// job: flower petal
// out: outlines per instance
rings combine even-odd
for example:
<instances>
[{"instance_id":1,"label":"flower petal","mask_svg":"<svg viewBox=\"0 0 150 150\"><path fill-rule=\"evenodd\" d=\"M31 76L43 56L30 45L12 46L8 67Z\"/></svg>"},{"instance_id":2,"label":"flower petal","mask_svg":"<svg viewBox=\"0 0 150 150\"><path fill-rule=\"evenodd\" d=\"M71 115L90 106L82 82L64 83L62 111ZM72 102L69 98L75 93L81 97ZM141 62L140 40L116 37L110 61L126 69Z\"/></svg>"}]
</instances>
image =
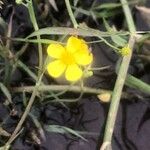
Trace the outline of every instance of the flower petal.
<instances>
[{"instance_id":1,"label":"flower petal","mask_svg":"<svg viewBox=\"0 0 150 150\"><path fill-rule=\"evenodd\" d=\"M55 78L60 77L62 75L66 68L66 65L64 64L59 60L56 60L48 64L47 69L48 72L50 76L54 77Z\"/></svg>"},{"instance_id":2,"label":"flower petal","mask_svg":"<svg viewBox=\"0 0 150 150\"><path fill-rule=\"evenodd\" d=\"M54 58L60 58L62 53L66 50L65 49L62 45L58 44L50 44L47 49L47 51L48 55Z\"/></svg>"},{"instance_id":3,"label":"flower petal","mask_svg":"<svg viewBox=\"0 0 150 150\"><path fill-rule=\"evenodd\" d=\"M87 65L90 64L93 60L93 54L88 51L84 51L86 50L82 51L84 50L80 51L77 51L74 55L75 60L77 64L85 66L83 65Z\"/></svg>"},{"instance_id":4,"label":"flower petal","mask_svg":"<svg viewBox=\"0 0 150 150\"><path fill-rule=\"evenodd\" d=\"M68 66L65 74L66 80L71 81L76 81L80 79L83 73L81 69L80 69L78 65L74 64Z\"/></svg>"},{"instance_id":5,"label":"flower petal","mask_svg":"<svg viewBox=\"0 0 150 150\"><path fill-rule=\"evenodd\" d=\"M88 49L88 47L84 40L78 38L73 36L72 36L68 39L67 44L66 48L67 46L67 51L73 53L81 49Z\"/></svg>"}]
</instances>

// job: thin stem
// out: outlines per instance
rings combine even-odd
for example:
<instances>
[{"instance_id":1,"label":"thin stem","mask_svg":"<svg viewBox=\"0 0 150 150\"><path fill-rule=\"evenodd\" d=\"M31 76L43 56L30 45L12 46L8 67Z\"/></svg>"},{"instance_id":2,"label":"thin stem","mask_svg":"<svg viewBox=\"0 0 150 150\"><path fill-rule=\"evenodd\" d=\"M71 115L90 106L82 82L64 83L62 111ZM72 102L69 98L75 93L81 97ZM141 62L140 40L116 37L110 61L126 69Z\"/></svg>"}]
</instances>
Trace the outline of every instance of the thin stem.
<instances>
[{"instance_id":1,"label":"thin stem","mask_svg":"<svg viewBox=\"0 0 150 150\"><path fill-rule=\"evenodd\" d=\"M70 1L69 0L65 0L66 6L71 20L74 26L74 28L77 28L78 26L78 24L74 16L73 12L71 8Z\"/></svg>"},{"instance_id":2,"label":"thin stem","mask_svg":"<svg viewBox=\"0 0 150 150\"><path fill-rule=\"evenodd\" d=\"M129 8L127 0L120 0L120 1L122 5L123 9L126 19L129 31L133 34L135 34L136 30L132 15L130 14L132 14L130 8Z\"/></svg>"},{"instance_id":3,"label":"thin stem","mask_svg":"<svg viewBox=\"0 0 150 150\"><path fill-rule=\"evenodd\" d=\"M35 15L34 8L33 9L33 4L32 0L29 1L27 7L28 5L27 9L28 8L31 21L33 25L35 31L39 30L39 29ZM39 69L38 76L40 76L42 69L43 65L43 61L42 46L40 41L40 37L38 34L37 38L38 42L38 46L39 60Z\"/></svg>"},{"instance_id":4,"label":"thin stem","mask_svg":"<svg viewBox=\"0 0 150 150\"><path fill-rule=\"evenodd\" d=\"M42 71L43 64L42 57L43 57L42 54L42 47L41 43L38 43L39 60L39 69L38 74L37 81L31 96L27 106L20 120L11 136L5 145L5 150L6 148L6 147L12 143L14 139L21 128L26 118L29 113L34 102L35 98L37 94L38 88L41 82L43 74ZM32 0L28 1L28 4L27 4L30 16L30 18L34 27L34 28L37 32L38 28L39 30L35 15L34 11L33 6ZM37 36L37 39L40 40L40 36Z\"/></svg>"},{"instance_id":5,"label":"thin stem","mask_svg":"<svg viewBox=\"0 0 150 150\"><path fill-rule=\"evenodd\" d=\"M126 83L125 84L130 87L137 89L147 94L150 94L150 85L149 85L146 83L140 80L129 74L128 74L126 79Z\"/></svg>"},{"instance_id":6,"label":"thin stem","mask_svg":"<svg viewBox=\"0 0 150 150\"><path fill-rule=\"evenodd\" d=\"M104 89L98 89L84 86L84 87L79 86L75 85L70 85L72 86L68 85L42 85L42 84L38 87L37 91L40 92L61 92L57 94L55 94L55 96L59 96L63 94L64 92L68 92L81 93L82 90L82 93L93 94L100 96L102 93L102 95L105 94L112 94L112 91ZM15 93L26 92L30 93L34 91L35 87L36 86L26 86L22 87L15 87L11 88L11 91ZM122 98L132 98L132 95L124 92L122 92ZM54 97L54 95L51 95L51 97Z\"/></svg>"},{"instance_id":7,"label":"thin stem","mask_svg":"<svg viewBox=\"0 0 150 150\"><path fill-rule=\"evenodd\" d=\"M112 138L115 122L118 110L120 100L122 91L124 84L128 69L129 64L132 54L131 54L128 56L123 57L122 63L121 63L118 74L114 89L112 95L110 107L107 119L105 130L104 139L103 144L100 150L104 150L109 146L110 146ZM129 44L131 49L133 48L135 41L135 39L132 35L129 42Z\"/></svg>"},{"instance_id":8,"label":"thin stem","mask_svg":"<svg viewBox=\"0 0 150 150\"><path fill-rule=\"evenodd\" d=\"M30 77L32 77L36 82L38 78L37 77L24 63L19 60L17 62L17 66L22 68L25 72L27 72Z\"/></svg>"},{"instance_id":9,"label":"thin stem","mask_svg":"<svg viewBox=\"0 0 150 150\"><path fill-rule=\"evenodd\" d=\"M33 103L37 94L38 88L41 82L41 81L43 74L42 74L40 78L34 87L34 89L32 93L31 97L27 106L20 120L15 129L10 138L5 145L5 147L6 147L12 143L14 139L14 138L21 128L25 120L31 109Z\"/></svg>"},{"instance_id":10,"label":"thin stem","mask_svg":"<svg viewBox=\"0 0 150 150\"><path fill-rule=\"evenodd\" d=\"M6 45L6 49L5 50L7 51L7 55L5 57L5 71L4 82L7 87L10 81L11 72L12 70L10 62L10 59L9 59L11 55L11 51L9 50L10 48L11 41L8 39L7 38ZM14 8L13 11L11 15L8 27L7 36L7 37L11 37L12 29L12 24L14 13Z\"/></svg>"},{"instance_id":11,"label":"thin stem","mask_svg":"<svg viewBox=\"0 0 150 150\"><path fill-rule=\"evenodd\" d=\"M115 85L112 95L111 102L107 119L104 136L104 140L102 145L100 149L101 150L110 150L111 148L111 142L114 129L116 118L118 110L120 100L122 91L125 81L129 65L132 55L132 51L128 56L124 56L121 63L118 73L117 79ZM135 42L135 37L132 35L134 35L136 30L135 29L134 23L133 19L131 15L131 12L128 5L123 5L123 4L128 2L125 0L120 0L122 4L123 8L126 18L129 30L132 34L129 41L129 46L132 50L133 49Z\"/></svg>"},{"instance_id":12,"label":"thin stem","mask_svg":"<svg viewBox=\"0 0 150 150\"><path fill-rule=\"evenodd\" d=\"M75 92L80 93L81 91L81 89L84 93L95 94L100 94L108 92L111 93L111 91L102 89L98 89L87 87L76 86L74 85L75 86L71 85L73 86L67 85L41 85L40 87L39 85L38 91L64 91L62 90L67 89L66 92L68 91L69 92ZM34 90L34 86L26 86L22 87L15 87L11 89L14 92L24 92L22 91L28 92L32 92Z\"/></svg>"}]
</instances>

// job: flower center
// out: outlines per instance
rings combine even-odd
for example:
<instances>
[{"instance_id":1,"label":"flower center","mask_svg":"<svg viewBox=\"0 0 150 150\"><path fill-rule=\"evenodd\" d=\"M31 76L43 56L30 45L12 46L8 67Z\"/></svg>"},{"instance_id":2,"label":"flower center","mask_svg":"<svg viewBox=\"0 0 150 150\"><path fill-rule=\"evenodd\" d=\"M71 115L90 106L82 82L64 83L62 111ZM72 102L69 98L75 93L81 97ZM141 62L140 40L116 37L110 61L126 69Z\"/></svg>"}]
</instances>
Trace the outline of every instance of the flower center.
<instances>
[{"instance_id":1,"label":"flower center","mask_svg":"<svg viewBox=\"0 0 150 150\"><path fill-rule=\"evenodd\" d=\"M66 51L61 55L61 59L63 63L67 65L70 65L76 62L75 61L73 54Z\"/></svg>"}]
</instances>

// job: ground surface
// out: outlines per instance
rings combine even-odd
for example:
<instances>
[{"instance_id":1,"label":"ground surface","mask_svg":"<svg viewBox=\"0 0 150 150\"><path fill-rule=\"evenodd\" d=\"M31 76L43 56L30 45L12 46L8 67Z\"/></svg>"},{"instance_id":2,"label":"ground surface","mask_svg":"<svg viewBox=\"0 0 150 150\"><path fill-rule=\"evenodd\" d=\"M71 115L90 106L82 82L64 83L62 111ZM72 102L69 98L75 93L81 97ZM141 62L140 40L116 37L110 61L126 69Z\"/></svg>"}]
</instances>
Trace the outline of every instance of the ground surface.
<instances>
[{"instance_id":1,"label":"ground surface","mask_svg":"<svg viewBox=\"0 0 150 150\"><path fill-rule=\"evenodd\" d=\"M102 103L95 95L84 95L79 102L69 108L65 108L59 104L35 104L34 108L34 112L36 112L37 117L42 126L49 125L59 125L68 127L80 131L86 131L94 135L83 135L88 141L83 140L74 136L48 132L49 131L44 130L45 135L45 139L41 139L41 144L39 145L32 139L30 133L36 129L32 119L28 117L24 125L25 129L21 135L17 138L12 147L13 150L32 150L37 149L44 150L96 150L102 141L107 112L108 112L109 104ZM145 99L142 101L137 98L122 100L120 105L115 128L113 140L113 150L150 150L150 141L149 143L150 136L150 105L149 103L150 97L133 89L126 88L126 91L128 91L134 95L136 93L141 94ZM102 44L91 44L92 49L95 61L93 65L96 66L101 66L110 65L112 71L107 71L102 73L98 72L95 72L93 77L88 79L85 84L88 86L97 88L112 89L113 87L116 76L114 72L114 68L117 58L117 57L109 48ZM32 25L29 19L27 11L23 6L17 6L11 1L6 1L2 11L2 16L8 24L13 8L14 10L12 37L25 37L33 31ZM5 97L0 93L1 100L0 105L0 121L3 122L5 118L9 117L3 126L6 131L11 132L13 131L24 109L22 102L22 94L13 94L14 109L17 111L16 115L9 116L11 108L5 107L3 103ZM68 23L66 19L68 16L63 1L57 1L59 12L57 12L51 7L49 8L52 16L49 18L50 12L44 19L40 16L38 20L40 28L53 25L50 18L55 17L57 26L61 25L65 27ZM136 58L133 57L129 71L134 75L148 83L150 83L150 72L148 63L141 68L136 63ZM10 79L11 86L31 85L35 82L21 69L17 68ZM27 50L20 59L28 66L34 70L34 66L38 63L37 52L34 50L37 48L34 44L30 44ZM145 23L143 18L139 12L135 9L134 14L138 30L150 30L150 26ZM98 24L91 20L91 18L83 15L78 16L79 21L84 21L92 27L104 29L100 22L103 20L98 20ZM44 8L45 1L40 1L37 9L37 13L39 16ZM110 20L121 28L123 15L116 16L121 18L119 22L115 17ZM14 53L23 45L17 42L12 44L12 49ZM83 7L87 8L92 4L91 0L80 3ZM55 83L57 82L50 80L46 75L46 80L49 82ZM1 35L4 36L4 30L0 30ZM150 7L150 3L147 1L146 5ZM107 0L107 2L115 2L113 1ZM3 78L1 75L0 80Z\"/></svg>"}]
</instances>

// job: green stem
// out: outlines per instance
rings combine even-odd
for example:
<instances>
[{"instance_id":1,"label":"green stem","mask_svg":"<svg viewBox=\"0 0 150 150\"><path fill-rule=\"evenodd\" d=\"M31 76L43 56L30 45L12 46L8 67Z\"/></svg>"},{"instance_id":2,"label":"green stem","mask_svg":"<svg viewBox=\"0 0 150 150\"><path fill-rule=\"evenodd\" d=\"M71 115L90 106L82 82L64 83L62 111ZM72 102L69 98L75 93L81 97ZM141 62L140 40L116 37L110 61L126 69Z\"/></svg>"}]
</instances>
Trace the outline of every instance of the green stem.
<instances>
[{"instance_id":1,"label":"green stem","mask_svg":"<svg viewBox=\"0 0 150 150\"><path fill-rule=\"evenodd\" d=\"M38 43L39 60L39 69L38 74L37 81L31 96L27 106L20 120L11 136L5 145L5 147L6 147L12 143L17 134L21 128L26 118L29 113L34 102L35 98L37 94L38 88L41 82L43 74L42 71L43 62L42 59L43 55L42 57L42 47L41 43ZM38 28L39 30L35 15L34 11L33 6L32 0L29 0L27 4L30 16L30 18L34 27L34 28L37 32ZM40 36L37 36L37 39L40 40Z\"/></svg>"},{"instance_id":2,"label":"green stem","mask_svg":"<svg viewBox=\"0 0 150 150\"><path fill-rule=\"evenodd\" d=\"M122 5L123 9L126 19L129 31L133 34L135 34L136 30L132 15L130 14L132 14L130 8L129 8L127 0L120 0L120 1Z\"/></svg>"},{"instance_id":3,"label":"green stem","mask_svg":"<svg viewBox=\"0 0 150 150\"><path fill-rule=\"evenodd\" d=\"M27 72L29 76L33 78L36 82L38 78L37 77L24 63L19 60L17 62L17 66L21 68L26 72Z\"/></svg>"},{"instance_id":4,"label":"green stem","mask_svg":"<svg viewBox=\"0 0 150 150\"><path fill-rule=\"evenodd\" d=\"M129 74L128 73L125 84L130 87L137 89L147 94L150 94L150 85L148 85L148 84L144 82Z\"/></svg>"},{"instance_id":5,"label":"green stem","mask_svg":"<svg viewBox=\"0 0 150 150\"><path fill-rule=\"evenodd\" d=\"M101 150L105 150L108 146L110 146L112 138L115 122L118 110L120 100L122 91L124 84L128 69L129 64L132 54L131 54L128 56L123 57L122 63L121 63L118 74L114 89L112 95L110 107L107 119L105 131L103 144L101 148ZM130 48L133 48L135 41L134 37L131 37L129 42Z\"/></svg>"},{"instance_id":6,"label":"green stem","mask_svg":"<svg viewBox=\"0 0 150 150\"><path fill-rule=\"evenodd\" d=\"M33 9L33 4L32 0L30 0L28 3L27 7L28 7L30 18L33 25L35 31L39 30L39 29L35 15L34 8ZM37 38L38 42L38 46L39 60L39 69L38 76L40 76L42 70L43 64L43 57L42 50L42 46L40 42L40 37L38 34Z\"/></svg>"},{"instance_id":7,"label":"green stem","mask_svg":"<svg viewBox=\"0 0 150 150\"><path fill-rule=\"evenodd\" d=\"M6 147L12 143L14 139L14 138L21 128L26 118L29 113L34 101L37 94L38 88L41 82L41 81L43 74L42 74L40 78L34 87L34 89L32 93L31 97L25 110L20 120L11 136L5 145L5 147Z\"/></svg>"},{"instance_id":8,"label":"green stem","mask_svg":"<svg viewBox=\"0 0 150 150\"><path fill-rule=\"evenodd\" d=\"M65 0L66 6L71 20L74 26L74 28L77 28L78 26L78 24L75 18L72 10L71 7L69 0Z\"/></svg>"},{"instance_id":9,"label":"green stem","mask_svg":"<svg viewBox=\"0 0 150 150\"><path fill-rule=\"evenodd\" d=\"M107 150L111 149L111 142L114 129L116 118L119 106L119 104L123 87L125 82L126 77L129 65L132 55L132 51L128 56L124 56L121 63L118 73L117 79L115 85L112 95L111 102L107 119L104 136L104 140L102 145L100 149L101 150ZM123 8L126 18L129 30L132 34L129 41L129 46L132 50L133 49L135 42L135 37L132 35L134 35L136 30L135 29L134 23L133 19L131 15L131 12L128 5L123 5L123 4L128 2L125 0L120 0L122 4Z\"/></svg>"},{"instance_id":10,"label":"green stem","mask_svg":"<svg viewBox=\"0 0 150 150\"><path fill-rule=\"evenodd\" d=\"M81 91L81 89L84 93L95 94L100 94L108 92L111 93L111 91L102 89L96 89L88 87L83 87L70 85L72 86L68 85L41 85L38 89L38 91L64 91L62 90L67 89L68 92L75 92L80 93ZM22 91L28 92L32 92L34 90L34 86L25 86L23 87L16 87L12 88L12 91L15 92L24 92Z\"/></svg>"}]
</instances>

